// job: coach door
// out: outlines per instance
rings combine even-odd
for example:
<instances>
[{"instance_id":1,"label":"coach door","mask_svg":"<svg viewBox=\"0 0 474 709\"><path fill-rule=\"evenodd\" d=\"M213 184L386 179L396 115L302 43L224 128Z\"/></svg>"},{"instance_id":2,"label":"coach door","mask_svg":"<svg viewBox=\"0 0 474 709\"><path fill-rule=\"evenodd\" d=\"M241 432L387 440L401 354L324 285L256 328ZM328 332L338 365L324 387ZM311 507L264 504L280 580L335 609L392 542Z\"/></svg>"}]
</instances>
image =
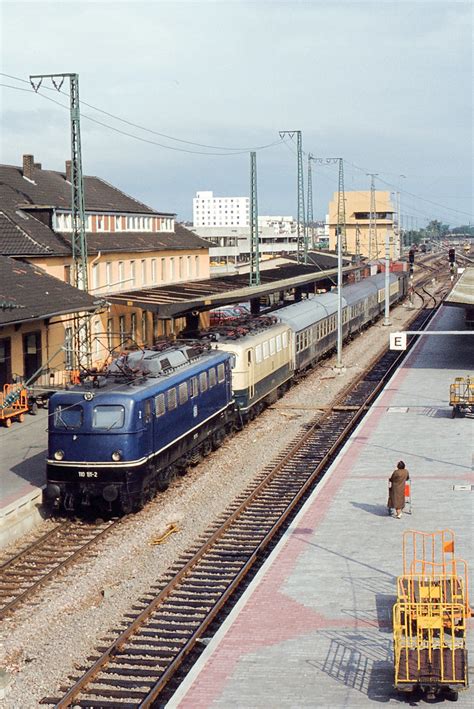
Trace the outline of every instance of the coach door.
<instances>
[{"instance_id":1,"label":"coach door","mask_svg":"<svg viewBox=\"0 0 474 709\"><path fill-rule=\"evenodd\" d=\"M40 368L42 363L41 358L41 331L24 334L23 337L24 372L23 376L25 380L29 380Z\"/></svg>"},{"instance_id":2,"label":"coach door","mask_svg":"<svg viewBox=\"0 0 474 709\"><path fill-rule=\"evenodd\" d=\"M3 388L4 384L11 383L12 376L11 365L11 338L0 338L0 392Z\"/></svg>"},{"instance_id":3,"label":"coach door","mask_svg":"<svg viewBox=\"0 0 474 709\"><path fill-rule=\"evenodd\" d=\"M253 400L255 393L255 369L254 354L252 349L248 349L247 352L248 377L249 401Z\"/></svg>"}]
</instances>

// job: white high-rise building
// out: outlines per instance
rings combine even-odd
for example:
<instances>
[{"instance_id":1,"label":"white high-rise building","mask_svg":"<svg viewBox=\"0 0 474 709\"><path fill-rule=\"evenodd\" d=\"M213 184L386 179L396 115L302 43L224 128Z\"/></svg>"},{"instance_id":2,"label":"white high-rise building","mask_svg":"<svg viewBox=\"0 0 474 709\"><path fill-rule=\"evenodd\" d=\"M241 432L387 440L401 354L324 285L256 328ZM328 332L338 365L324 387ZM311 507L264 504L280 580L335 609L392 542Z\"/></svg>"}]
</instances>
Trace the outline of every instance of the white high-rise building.
<instances>
[{"instance_id":1,"label":"white high-rise building","mask_svg":"<svg viewBox=\"0 0 474 709\"><path fill-rule=\"evenodd\" d=\"M242 227L249 226L249 215L250 201L248 197L214 197L212 191L199 191L193 199L193 227L211 227L234 226Z\"/></svg>"}]
</instances>

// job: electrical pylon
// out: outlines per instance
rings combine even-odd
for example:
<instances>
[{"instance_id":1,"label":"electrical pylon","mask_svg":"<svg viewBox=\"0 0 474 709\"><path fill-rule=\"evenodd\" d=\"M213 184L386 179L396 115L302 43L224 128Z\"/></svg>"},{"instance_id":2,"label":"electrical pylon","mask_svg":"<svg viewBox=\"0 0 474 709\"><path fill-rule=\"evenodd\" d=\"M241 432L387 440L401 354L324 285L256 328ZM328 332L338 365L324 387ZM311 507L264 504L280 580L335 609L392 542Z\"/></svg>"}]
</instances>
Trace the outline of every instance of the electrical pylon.
<instances>
[{"instance_id":1,"label":"electrical pylon","mask_svg":"<svg viewBox=\"0 0 474 709\"><path fill-rule=\"evenodd\" d=\"M258 221L257 183L256 152L251 152L250 155L250 261L249 286L260 285L259 258L259 244Z\"/></svg>"},{"instance_id":2,"label":"electrical pylon","mask_svg":"<svg viewBox=\"0 0 474 709\"><path fill-rule=\"evenodd\" d=\"M315 246L314 231L313 199L312 176L311 162L314 159L312 154L310 152L308 155L308 166L307 189L307 212L306 227L308 231L308 242L309 240L312 248Z\"/></svg>"},{"instance_id":3,"label":"electrical pylon","mask_svg":"<svg viewBox=\"0 0 474 709\"><path fill-rule=\"evenodd\" d=\"M85 224L85 210L80 127L79 75L75 73L55 73L57 74L30 75L30 81L36 93L39 89L43 80L47 78L51 79L53 86L60 91L65 79L69 77L70 85L70 116L71 138L71 211L72 231L71 242L72 246L73 278L74 285L81 290L88 292L88 263L87 244ZM90 317L80 314L74 317L74 337L76 364L78 368L87 370L91 368L91 346Z\"/></svg>"},{"instance_id":4,"label":"electrical pylon","mask_svg":"<svg viewBox=\"0 0 474 709\"><path fill-rule=\"evenodd\" d=\"M345 196L344 179L343 158L338 158L339 165L338 188L338 202L337 225L337 232L342 240L342 249L343 253L347 253L346 217L345 208Z\"/></svg>"},{"instance_id":5,"label":"electrical pylon","mask_svg":"<svg viewBox=\"0 0 474 709\"><path fill-rule=\"evenodd\" d=\"M378 173L367 173L367 176L371 177L370 204L369 225L369 233L368 256L369 259L374 258L378 258L378 249L377 226L376 200L375 191L375 178ZM374 246L375 248L375 255L374 252Z\"/></svg>"},{"instance_id":6,"label":"electrical pylon","mask_svg":"<svg viewBox=\"0 0 474 709\"><path fill-rule=\"evenodd\" d=\"M296 131L279 131L280 139L287 135L291 138L296 134L297 138L297 262L300 263L302 262L307 263L308 246L308 234L305 221L304 188L302 145L302 133L300 129Z\"/></svg>"}]
</instances>

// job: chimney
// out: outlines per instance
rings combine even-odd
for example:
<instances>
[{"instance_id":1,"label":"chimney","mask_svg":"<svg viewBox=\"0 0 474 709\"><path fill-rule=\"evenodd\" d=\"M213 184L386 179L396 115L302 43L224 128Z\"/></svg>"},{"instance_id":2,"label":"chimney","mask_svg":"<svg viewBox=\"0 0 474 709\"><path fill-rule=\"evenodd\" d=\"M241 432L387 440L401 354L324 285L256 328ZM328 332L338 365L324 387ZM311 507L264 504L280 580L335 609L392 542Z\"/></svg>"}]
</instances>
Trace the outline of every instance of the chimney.
<instances>
[{"instance_id":1,"label":"chimney","mask_svg":"<svg viewBox=\"0 0 474 709\"><path fill-rule=\"evenodd\" d=\"M42 164L40 163L34 163L34 168L38 170L41 170L42 168Z\"/></svg>"},{"instance_id":2,"label":"chimney","mask_svg":"<svg viewBox=\"0 0 474 709\"><path fill-rule=\"evenodd\" d=\"M33 180L34 157L33 155L25 154L23 157L23 176L29 180Z\"/></svg>"},{"instance_id":3,"label":"chimney","mask_svg":"<svg viewBox=\"0 0 474 709\"><path fill-rule=\"evenodd\" d=\"M72 166L71 160L66 160L65 163L65 179L69 182L71 182L71 164Z\"/></svg>"}]
</instances>

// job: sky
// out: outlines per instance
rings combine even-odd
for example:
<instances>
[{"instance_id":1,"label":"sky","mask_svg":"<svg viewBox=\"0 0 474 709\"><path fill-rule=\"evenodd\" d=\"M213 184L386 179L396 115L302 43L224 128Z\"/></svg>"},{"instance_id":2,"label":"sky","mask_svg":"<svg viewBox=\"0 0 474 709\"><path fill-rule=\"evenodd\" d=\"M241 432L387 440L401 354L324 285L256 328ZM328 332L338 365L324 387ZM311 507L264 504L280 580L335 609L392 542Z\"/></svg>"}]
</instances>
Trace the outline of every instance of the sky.
<instances>
[{"instance_id":1,"label":"sky","mask_svg":"<svg viewBox=\"0 0 474 709\"><path fill-rule=\"evenodd\" d=\"M79 74L83 173L96 175L158 210L177 213L179 221L192 220L192 200L197 190L212 190L216 196L247 196L250 190L250 151L257 151L258 214L297 215L297 171L296 136L280 138L279 131L302 131L305 195L307 201L307 156L344 158L345 190L369 190L371 173L376 173L375 188L399 193L403 227L420 227L435 218L453 226L474 223L473 186L473 77L472 66L473 2L451 0L301 1L260 0L86 1L0 0L1 43L0 64L0 163L20 165L23 153L32 153L45 169L63 170L70 153L68 81L58 93L46 79L36 94L29 85L29 74L73 72ZM338 189L337 164L312 161L314 217L324 219L332 193Z\"/></svg>"}]
</instances>

